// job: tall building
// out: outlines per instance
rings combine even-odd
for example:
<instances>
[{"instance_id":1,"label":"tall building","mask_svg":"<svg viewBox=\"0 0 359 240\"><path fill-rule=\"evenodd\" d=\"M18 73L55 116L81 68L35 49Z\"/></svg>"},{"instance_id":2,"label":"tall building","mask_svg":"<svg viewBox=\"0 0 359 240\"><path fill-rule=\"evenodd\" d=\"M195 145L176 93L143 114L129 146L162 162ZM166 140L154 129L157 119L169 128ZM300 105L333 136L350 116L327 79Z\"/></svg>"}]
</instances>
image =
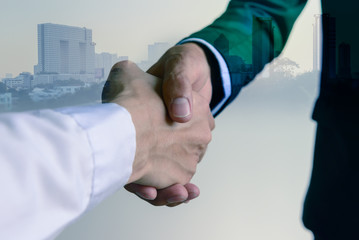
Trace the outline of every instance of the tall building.
<instances>
[{"instance_id":1,"label":"tall building","mask_svg":"<svg viewBox=\"0 0 359 240\"><path fill-rule=\"evenodd\" d=\"M34 66L35 74L94 74L95 68L95 45L92 41L92 30L84 28L61 25L48 23L38 25L38 65Z\"/></svg>"},{"instance_id":2,"label":"tall building","mask_svg":"<svg viewBox=\"0 0 359 240\"><path fill-rule=\"evenodd\" d=\"M148 45L148 56L147 60L144 60L137 63L137 64L143 71L147 71L154 63L158 61L163 54L171 47L171 44L166 42L156 42L153 44Z\"/></svg>"},{"instance_id":3,"label":"tall building","mask_svg":"<svg viewBox=\"0 0 359 240\"><path fill-rule=\"evenodd\" d=\"M95 66L96 68L96 72L95 77L100 80L104 80L107 79L108 76L111 69L114 64L120 61L128 60L128 56L122 56L118 57L117 54L113 54L104 52L102 53L97 53L96 56L96 62Z\"/></svg>"},{"instance_id":4,"label":"tall building","mask_svg":"<svg viewBox=\"0 0 359 240\"><path fill-rule=\"evenodd\" d=\"M166 42L157 42L151 45L148 45L148 61L152 63L154 63L170 48L170 44Z\"/></svg>"},{"instance_id":5,"label":"tall building","mask_svg":"<svg viewBox=\"0 0 359 240\"><path fill-rule=\"evenodd\" d=\"M323 30L323 52L322 75L324 79L335 79L336 77L336 60L337 62L336 55L336 19L328 14L323 14L322 16Z\"/></svg>"},{"instance_id":6,"label":"tall building","mask_svg":"<svg viewBox=\"0 0 359 240\"><path fill-rule=\"evenodd\" d=\"M321 14L316 14L314 15L315 21L313 25L313 71L319 71L321 70L322 62L321 48L322 46L322 21Z\"/></svg>"},{"instance_id":7,"label":"tall building","mask_svg":"<svg viewBox=\"0 0 359 240\"><path fill-rule=\"evenodd\" d=\"M260 72L264 68L265 64L269 62L273 59L274 55L274 39L272 22L272 18L268 17L253 17L252 42L252 58L253 70L255 74Z\"/></svg>"}]
</instances>

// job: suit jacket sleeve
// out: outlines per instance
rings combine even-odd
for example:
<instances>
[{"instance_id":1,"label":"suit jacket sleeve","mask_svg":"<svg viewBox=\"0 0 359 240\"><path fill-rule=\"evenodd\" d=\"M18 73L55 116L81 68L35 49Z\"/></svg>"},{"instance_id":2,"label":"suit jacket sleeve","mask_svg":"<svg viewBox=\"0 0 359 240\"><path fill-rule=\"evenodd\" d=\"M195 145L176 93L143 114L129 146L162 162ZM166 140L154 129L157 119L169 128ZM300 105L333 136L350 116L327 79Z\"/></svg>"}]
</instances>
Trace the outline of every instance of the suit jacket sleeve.
<instances>
[{"instance_id":1,"label":"suit jacket sleeve","mask_svg":"<svg viewBox=\"0 0 359 240\"><path fill-rule=\"evenodd\" d=\"M295 21L305 5L306 0L231 0L225 12L210 25L199 31L191 35L186 39L201 39L215 47L225 60L229 72L231 85L231 93L222 108L217 111L216 115L226 107L238 94L243 86L249 83L263 68L265 64L269 62L282 51ZM213 93L211 107L214 108L223 97L223 90L218 62L214 56L207 48L207 57L212 69L212 77ZM203 44L199 43L202 48L206 48Z\"/></svg>"}]
</instances>

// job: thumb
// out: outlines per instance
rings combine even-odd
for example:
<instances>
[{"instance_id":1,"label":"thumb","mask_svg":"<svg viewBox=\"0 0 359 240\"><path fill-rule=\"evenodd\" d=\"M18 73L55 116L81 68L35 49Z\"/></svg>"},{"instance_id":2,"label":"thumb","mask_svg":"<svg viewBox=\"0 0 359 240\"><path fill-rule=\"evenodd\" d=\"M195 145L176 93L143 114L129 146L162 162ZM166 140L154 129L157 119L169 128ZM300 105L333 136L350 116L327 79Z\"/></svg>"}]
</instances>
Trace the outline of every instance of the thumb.
<instances>
[{"instance_id":1,"label":"thumb","mask_svg":"<svg viewBox=\"0 0 359 240\"><path fill-rule=\"evenodd\" d=\"M176 56L172 58L167 60L164 67L163 82L162 88L163 98L168 110L170 116L172 120L178 122L182 123L187 122L191 119L192 115L193 98L192 95L192 84L188 73L187 75L188 68L186 68L180 58Z\"/></svg>"},{"instance_id":2,"label":"thumb","mask_svg":"<svg viewBox=\"0 0 359 240\"><path fill-rule=\"evenodd\" d=\"M133 183L132 183L125 185L124 189L125 188L128 191L135 194L140 197L146 200L154 200L157 196L157 190L153 187L149 186L145 186Z\"/></svg>"}]
</instances>

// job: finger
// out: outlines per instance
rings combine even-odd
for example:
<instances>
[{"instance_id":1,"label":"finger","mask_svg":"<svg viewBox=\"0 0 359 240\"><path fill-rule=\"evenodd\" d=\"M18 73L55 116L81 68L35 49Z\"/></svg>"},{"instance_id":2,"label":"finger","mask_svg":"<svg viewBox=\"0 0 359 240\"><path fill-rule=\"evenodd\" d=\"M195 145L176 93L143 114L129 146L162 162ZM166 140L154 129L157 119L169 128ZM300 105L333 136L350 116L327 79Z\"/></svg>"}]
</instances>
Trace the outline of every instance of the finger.
<instances>
[{"instance_id":1,"label":"finger","mask_svg":"<svg viewBox=\"0 0 359 240\"><path fill-rule=\"evenodd\" d=\"M176 184L164 189L158 190L157 194L157 198L153 202L155 206L164 205L172 206L180 204L187 200L188 196L188 194L187 190L183 185L179 184Z\"/></svg>"},{"instance_id":2,"label":"finger","mask_svg":"<svg viewBox=\"0 0 359 240\"><path fill-rule=\"evenodd\" d=\"M165 205L170 206L174 206L182 203L187 200L188 196L188 194L187 190L183 185L179 184L176 184L171 186L164 189L158 190L157 191L157 198L151 201L147 201L151 204L157 206L161 206Z\"/></svg>"},{"instance_id":3,"label":"finger","mask_svg":"<svg viewBox=\"0 0 359 240\"><path fill-rule=\"evenodd\" d=\"M169 204L165 205L168 207L175 207L182 204L182 203L186 203L186 201L184 202L177 203Z\"/></svg>"},{"instance_id":4,"label":"finger","mask_svg":"<svg viewBox=\"0 0 359 240\"><path fill-rule=\"evenodd\" d=\"M192 200L196 198L200 195L200 189L195 185L191 183L187 183L189 184L185 184L184 186L186 189L188 193L188 197L186 201L182 202L184 203L188 203ZM176 203L166 205L169 207L174 207L179 205L183 203L181 202L182 203Z\"/></svg>"},{"instance_id":5,"label":"finger","mask_svg":"<svg viewBox=\"0 0 359 240\"><path fill-rule=\"evenodd\" d=\"M192 115L192 106L193 101L192 94L192 84L187 72L185 72L189 70L186 67L182 56L178 54L169 57L164 64L164 78L162 90L163 92L163 97L168 110L170 116L172 120L180 123L187 122L191 119Z\"/></svg>"},{"instance_id":6,"label":"finger","mask_svg":"<svg viewBox=\"0 0 359 240\"><path fill-rule=\"evenodd\" d=\"M188 193L188 196L187 201L192 200L196 198L200 195L200 189L195 184L189 183L187 184L184 185L184 186L186 189Z\"/></svg>"},{"instance_id":7,"label":"finger","mask_svg":"<svg viewBox=\"0 0 359 240\"><path fill-rule=\"evenodd\" d=\"M157 191L154 187L139 185L140 184L130 183L132 184L127 184L125 187L126 190L130 192L135 194L141 198L145 200L152 200L156 199L157 195Z\"/></svg>"}]
</instances>

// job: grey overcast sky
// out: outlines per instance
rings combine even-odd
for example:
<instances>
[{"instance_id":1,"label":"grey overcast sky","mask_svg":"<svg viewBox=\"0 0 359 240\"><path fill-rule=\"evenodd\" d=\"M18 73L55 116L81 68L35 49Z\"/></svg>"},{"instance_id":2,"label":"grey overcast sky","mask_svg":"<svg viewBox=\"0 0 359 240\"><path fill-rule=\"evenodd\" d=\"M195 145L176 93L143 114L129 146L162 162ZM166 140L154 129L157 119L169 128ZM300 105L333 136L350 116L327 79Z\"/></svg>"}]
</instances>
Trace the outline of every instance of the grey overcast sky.
<instances>
[{"instance_id":1,"label":"grey overcast sky","mask_svg":"<svg viewBox=\"0 0 359 240\"><path fill-rule=\"evenodd\" d=\"M14 76L23 71L33 72L33 65L37 64L37 24L46 22L89 28L93 30L93 39L96 44L96 52L105 52L116 53L121 56L129 56L132 61L139 61L147 58L147 45L156 42L167 42L174 43L189 34L209 24L225 10L228 0L183 0L179 1L171 0L105 0L101 1L95 0L34 0L30 1L20 0L2 0L0 12L0 27L1 31L0 46L0 78L11 72ZM289 57L299 62L303 69L309 69L312 61L311 54L312 48L311 31L312 17L306 17L297 30L298 36L293 39L294 44L301 47L290 49L287 53ZM309 11L317 14L317 8L311 7Z\"/></svg>"},{"instance_id":2,"label":"grey overcast sky","mask_svg":"<svg viewBox=\"0 0 359 240\"><path fill-rule=\"evenodd\" d=\"M201 197L195 201L177 208L156 208L145 203L124 191L120 191L82 218L63 233L57 240L85 239L90 240L105 239L109 240L116 239L132 240L143 239L173 240L192 239L204 240L233 239L260 240L308 240L313 238L303 227L300 219L303 200L310 175L314 132L314 123L309 120L314 98L307 104L296 103L293 107L290 98L282 99L279 105L265 99L256 104L253 100L262 94L267 81L276 79L258 79L242 91L240 97L222 114L216 120L216 128L213 134L213 139L193 181L201 187ZM167 42L174 43L194 31L210 23L225 10L228 0L65 0L1 0L0 17L0 78L11 72L14 76L23 71L33 72L33 65L37 64L37 24L48 22L89 28L93 30L93 39L96 43L96 52L108 52L129 56L134 62L147 58L147 45L156 42ZM311 0L299 19L282 55L300 63L301 71L310 70L312 65L312 31L313 15L320 12L319 0ZM288 96L295 95L288 92Z\"/></svg>"},{"instance_id":3,"label":"grey overcast sky","mask_svg":"<svg viewBox=\"0 0 359 240\"><path fill-rule=\"evenodd\" d=\"M34 0L30 1L18 0L5 0L6 4L2 1L0 13L0 27L2 36L0 40L0 76L9 73L17 74L22 71L28 71L33 72L33 67L37 62L37 24L46 22L89 28L93 30L93 39L96 44L96 52L110 52L128 56L136 62L146 58L148 44L164 41L174 43L181 38L207 24L225 10L228 0L198 0L194 1L184 0L180 1L162 0L106 0L102 1L94 0ZM202 6L206 6L206 11L203 11Z\"/></svg>"}]
</instances>

